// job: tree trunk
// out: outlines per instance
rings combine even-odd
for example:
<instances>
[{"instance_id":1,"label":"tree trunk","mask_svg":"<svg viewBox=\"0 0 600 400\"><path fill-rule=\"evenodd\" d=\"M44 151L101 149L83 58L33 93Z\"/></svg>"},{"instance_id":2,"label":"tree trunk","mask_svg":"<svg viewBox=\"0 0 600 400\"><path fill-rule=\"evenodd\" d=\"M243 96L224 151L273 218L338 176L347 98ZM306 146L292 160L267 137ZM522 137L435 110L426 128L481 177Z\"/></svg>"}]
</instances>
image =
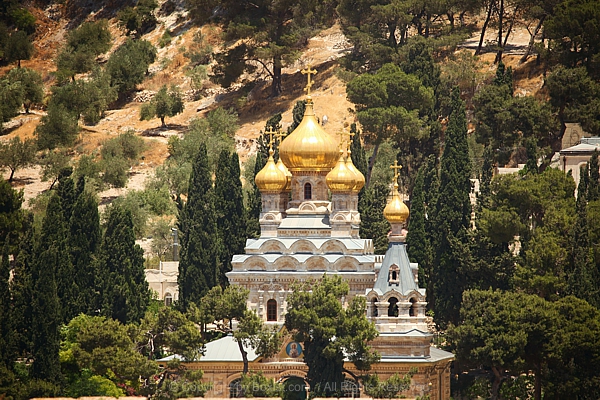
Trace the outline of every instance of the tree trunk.
<instances>
[{"instance_id":1,"label":"tree trunk","mask_svg":"<svg viewBox=\"0 0 600 400\"><path fill-rule=\"evenodd\" d=\"M375 145L374 150L372 155L369 159L367 175L365 185L365 187L369 187L372 171L373 168L375 163L380 143L378 141Z\"/></svg>"},{"instance_id":2,"label":"tree trunk","mask_svg":"<svg viewBox=\"0 0 600 400\"><path fill-rule=\"evenodd\" d=\"M14 174L16 170L17 169L12 169L11 167L11 172L10 176L8 180L8 182L12 182L13 180Z\"/></svg>"},{"instance_id":3,"label":"tree trunk","mask_svg":"<svg viewBox=\"0 0 600 400\"><path fill-rule=\"evenodd\" d=\"M248 360L247 353L243 346L242 341L238 340L237 342L242 356L243 362L243 375L246 375L248 372Z\"/></svg>"},{"instance_id":4,"label":"tree trunk","mask_svg":"<svg viewBox=\"0 0 600 400\"><path fill-rule=\"evenodd\" d=\"M21 68L21 61L22 60L18 59L18 68Z\"/></svg>"},{"instance_id":5,"label":"tree trunk","mask_svg":"<svg viewBox=\"0 0 600 400\"><path fill-rule=\"evenodd\" d=\"M502 61L503 49L502 43L503 39L503 24L504 4L504 0L499 0L500 4L498 12L498 44L497 42L498 47L498 51L494 63L498 63Z\"/></svg>"},{"instance_id":6,"label":"tree trunk","mask_svg":"<svg viewBox=\"0 0 600 400\"><path fill-rule=\"evenodd\" d=\"M523 56L519 61L519 63L524 63L527 59L534 45L535 39L541 28L546 17L546 15L543 15L540 19L536 27L531 35L529 43L526 52Z\"/></svg>"},{"instance_id":7,"label":"tree trunk","mask_svg":"<svg viewBox=\"0 0 600 400\"><path fill-rule=\"evenodd\" d=\"M490 399L493 400L497 400L499 397L499 390L502 383L503 377L497 367L492 367L492 371L494 375L494 380L492 386L491 395Z\"/></svg>"},{"instance_id":8,"label":"tree trunk","mask_svg":"<svg viewBox=\"0 0 600 400\"><path fill-rule=\"evenodd\" d=\"M479 42L475 55L479 55L481 52L482 47L486 30L489 23L494 6L494 0L490 0L489 2L487 15L483 25L481 33Z\"/></svg>"},{"instance_id":9,"label":"tree trunk","mask_svg":"<svg viewBox=\"0 0 600 400\"><path fill-rule=\"evenodd\" d=\"M511 21L507 30L507 32L504 38L503 45L503 47L506 47L509 36L512 31L516 17L516 15L518 11L518 7L515 7Z\"/></svg>"},{"instance_id":10,"label":"tree trunk","mask_svg":"<svg viewBox=\"0 0 600 400\"><path fill-rule=\"evenodd\" d=\"M282 91L282 68L280 59L273 59L273 80L271 89L272 93L271 92L272 97L276 97L280 95Z\"/></svg>"},{"instance_id":11,"label":"tree trunk","mask_svg":"<svg viewBox=\"0 0 600 400\"><path fill-rule=\"evenodd\" d=\"M537 400L541 400L542 396L541 379L541 365L536 365L535 370L534 391L534 399Z\"/></svg>"},{"instance_id":12,"label":"tree trunk","mask_svg":"<svg viewBox=\"0 0 600 400\"><path fill-rule=\"evenodd\" d=\"M163 128L166 128L165 119L165 117L163 116L160 117L162 129Z\"/></svg>"},{"instance_id":13,"label":"tree trunk","mask_svg":"<svg viewBox=\"0 0 600 400\"><path fill-rule=\"evenodd\" d=\"M452 11L448 11L446 14L448 18L451 27L451 31L454 31L455 25L455 21L454 14Z\"/></svg>"}]
</instances>

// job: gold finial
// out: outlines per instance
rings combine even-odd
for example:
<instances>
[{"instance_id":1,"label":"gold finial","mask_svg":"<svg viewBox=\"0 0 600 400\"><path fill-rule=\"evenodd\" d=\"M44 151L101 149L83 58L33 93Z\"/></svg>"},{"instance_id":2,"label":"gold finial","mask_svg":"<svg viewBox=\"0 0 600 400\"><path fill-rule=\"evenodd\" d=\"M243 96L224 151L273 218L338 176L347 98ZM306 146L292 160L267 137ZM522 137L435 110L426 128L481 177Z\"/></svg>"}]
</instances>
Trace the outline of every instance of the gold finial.
<instances>
[{"instance_id":1,"label":"gold finial","mask_svg":"<svg viewBox=\"0 0 600 400\"><path fill-rule=\"evenodd\" d=\"M278 134L274 131L272 126L269 126L265 133L269 138L269 151L273 151L273 137L277 135Z\"/></svg>"},{"instance_id":2,"label":"gold finial","mask_svg":"<svg viewBox=\"0 0 600 400\"><path fill-rule=\"evenodd\" d=\"M317 71L313 69L312 71L309 64L309 66L305 70L301 70L301 73L304 75L308 75L308 81L306 86L303 90L307 92L307 96L310 97L310 90L312 86L313 83L311 79L311 75L313 75L317 73Z\"/></svg>"}]
</instances>

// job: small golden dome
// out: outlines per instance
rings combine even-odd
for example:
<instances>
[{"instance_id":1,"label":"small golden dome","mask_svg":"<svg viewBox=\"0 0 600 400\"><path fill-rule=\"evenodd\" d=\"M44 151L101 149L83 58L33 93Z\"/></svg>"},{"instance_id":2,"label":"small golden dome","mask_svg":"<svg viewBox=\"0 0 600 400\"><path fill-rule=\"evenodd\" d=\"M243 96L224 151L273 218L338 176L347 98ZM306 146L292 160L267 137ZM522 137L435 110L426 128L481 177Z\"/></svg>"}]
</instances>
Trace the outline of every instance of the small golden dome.
<instances>
[{"instance_id":1,"label":"small golden dome","mask_svg":"<svg viewBox=\"0 0 600 400\"><path fill-rule=\"evenodd\" d=\"M287 182L287 176L276 165L273 158L273 151L271 148L269 158L265 166L257 174L255 178L255 183L261 192L280 192L285 189Z\"/></svg>"},{"instance_id":2,"label":"small golden dome","mask_svg":"<svg viewBox=\"0 0 600 400\"><path fill-rule=\"evenodd\" d=\"M334 168L327 174L326 178L326 182L329 188L333 192L348 192L352 190L356 185L356 174L351 171L347 166L347 162L344 158L343 153L340 149L340 156L338 161Z\"/></svg>"},{"instance_id":3,"label":"small golden dome","mask_svg":"<svg viewBox=\"0 0 600 400\"><path fill-rule=\"evenodd\" d=\"M356 178L355 177L356 182L355 187L354 185L353 191L358 192L364 187L365 183L365 178L364 176L354 165L351 158L351 152L352 151L348 150L348 156L346 162L346 164L349 170L350 170L355 174Z\"/></svg>"},{"instance_id":4,"label":"small golden dome","mask_svg":"<svg viewBox=\"0 0 600 400\"><path fill-rule=\"evenodd\" d=\"M409 216L409 210L405 203L402 200L398 191L398 185L395 181L394 188L392 194L392 198L390 202L388 202L383 212L385 218L391 223L405 223Z\"/></svg>"},{"instance_id":5,"label":"small golden dome","mask_svg":"<svg viewBox=\"0 0 600 400\"><path fill-rule=\"evenodd\" d=\"M285 189L283 190L287 191L291 190L291 183L292 175L282 161L280 157L276 165L278 169L284 173L287 179L287 183Z\"/></svg>"},{"instance_id":6,"label":"small golden dome","mask_svg":"<svg viewBox=\"0 0 600 400\"><path fill-rule=\"evenodd\" d=\"M311 99L308 97L303 118L301 122L295 130L283 140L279 147L280 158L290 171L330 171L336 164L338 154L337 147L335 143L320 125L315 116Z\"/></svg>"}]
</instances>

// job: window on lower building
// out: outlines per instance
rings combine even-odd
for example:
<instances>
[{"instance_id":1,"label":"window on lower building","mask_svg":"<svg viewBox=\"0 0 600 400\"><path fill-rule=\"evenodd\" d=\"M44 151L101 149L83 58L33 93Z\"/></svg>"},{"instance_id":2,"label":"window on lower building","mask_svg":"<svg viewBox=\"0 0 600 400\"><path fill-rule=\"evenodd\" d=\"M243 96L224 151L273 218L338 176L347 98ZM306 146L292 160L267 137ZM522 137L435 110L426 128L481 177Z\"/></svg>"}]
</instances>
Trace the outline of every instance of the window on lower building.
<instances>
[{"instance_id":1,"label":"window on lower building","mask_svg":"<svg viewBox=\"0 0 600 400\"><path fill-rule=\"evenodd\" d=\"M307 200L311 200L312 198L312 187L310 183L305 183L304 188L304 199Z\"/></svg>"},{"instance_id":2,"label":"window on lower building","mask_svg":"<svg viewBox=\"0 0 600 400\"><path fill-rule=\"evenodd\" d=\"M276 300L272 299L271 299L267 301L267 321L277 321L277 304Z\"/></svg>"},{"instance_id":3,"label":"window on lower building","mask_svg":"<svg viewBox=\"0 0 600 400\"><path fill-rule=\"evenodd\" d=\"M234 398L243 397L243 392L242 388L241 379L238 378L233 381L229 384L229 396L230 398Z\"/></svg>"},{"instance_id":4,"label":"window on lower building","mask_svg":"<svg viewBox=\"0 0 600 400\"><path fill-rule=\"evenodd\" d=\"M173 298L171 294L169 293L167 293L164 298L165 305L167 306L171 306L173 301Z\"/></svg>"}]
</instances>

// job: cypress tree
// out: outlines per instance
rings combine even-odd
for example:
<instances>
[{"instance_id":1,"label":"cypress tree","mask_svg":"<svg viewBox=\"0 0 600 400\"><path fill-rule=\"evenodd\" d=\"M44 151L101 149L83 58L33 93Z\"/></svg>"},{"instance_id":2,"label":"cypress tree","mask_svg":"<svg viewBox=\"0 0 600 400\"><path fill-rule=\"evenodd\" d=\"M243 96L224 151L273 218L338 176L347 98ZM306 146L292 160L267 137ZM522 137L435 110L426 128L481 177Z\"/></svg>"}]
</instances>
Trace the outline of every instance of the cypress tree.
<instances>
[{"instance_id":1,"label":"cypress tree","mask_svg":"<svg viewBox=\"0 0 600 400\"><path fill-rule=\"evenodd\" d=\"M594 266L590 243L588 222L587 215L587 196L589 188L589 178L590 172L587 165L580 166L580 180L578 188L578 195L576 203L577 215L576 224L574 229L570 271L567 275L568 292L586 301L596 307L600 306L598 295L598 288L594 285L597 280L594 269L591 267Z\"/></svg>"},{"instance_id":2,"label":"cypress tree","mask_svg":"<svg viewBox=\"0 0 600 400\"><path fill-rule=\"evenodd\" d=\"M357 128L355 123L351 123L350 132L354 134L353 140L350 148L351 150L351 158L353 163L358 170L366 177L368 170L368 165L366 159L366 154L361 141L361 132Z\"/></svg>"},{"instance_id":3,"label":"cypress tree","mask_svg":"<svg viewBox=\"0 0 600 400\"><path fill-rule=\"evenodd\" d=\"M299 125L303 118L306 106L306 100L299 100L301 101L297 101L292 111L293 119L292 124L288 127L287 132L289 134Z\"/></svg>"},{"instance_id":4,"label":"cypress tree","mask_svg":"<svg viewBox=\"0 0 600 400\"><path fill-rule=\"evenodd\" d=\"M6 237L3 247L0 262L0 367L11 368L15 360L13 334L13 328L11 298L9 287L10 268L9 255L9 241Z\"/></svg>"},{"instance_id":5,"label":"cypress tree","mask_svg":"<svg viewBox=\"0 0 600 400\"><path fill-rule=\"evenodd\" d=\"M74 281L79 290L77 294L77 314L82 313L94 315L94 311L100 308L101 304L99 303L97 273L96 269L97 265L95 258L102 238L101 233L98 205L94 195L82 189L86 179L82 176L78 182L76 191L78 196L74 205L70 221L70 249L74 270Z\"/></svg>"},{"instance_id":6,"label":"cypress tree","mask_svg":"<svg viewBox=\"0 0 600 400\"><path fill-rule=\"evenodd\" d=\"M425 207L424 176L427 165L423 164L419 170L412 193L410 207L410 215L408 231L406 239L408 255L411 261L419 263L419 286L426 288L431 273L432 251L425 225Z\"/></svg>"},{"instance_id":7,"label":"cypress tree","mask_svg":"<svg viewBox=\"0 0 600 400\"><path fill-rule=\"evenodd\" d=\"M221 264L220 283L223 287L227 285L227 277L224 275L232 269L231 262L233 254L241 254L244 249L246 229L246 220L240 176L239 159L236 151L230 155L228 151L222 151L220 155L215 173L215 205L217 216L217 225L219 232L220 240L223 245L221 256Z\"/></svg>"},{"instance_id":8,"label":"cypress tree","mask_svg":"<svg viewBox=\"0 0 600 400\"><path fill-rule=\"evenodd\" d=\"M372 182L370 186L366 189L360 199L358 206L361 217L360 236L364 238L372 238L376 254L384 254L388 247L388 240L387 235L390 230L390 225L383 215L383 211L387 203L387 197L389 193L389 188L385 183L379 182Z\"/></svg>"},{"instance_id":9,"label":"cypress tree","mask_svg":"<svg viewBox=\"0 0 600 400\"><path fill-rule=\"evenodd\" d=\"M432 276L434 303L434 307L437 323L444 327L450 322L457 323L459 318L459 312L466 276L461 272L469 269L468 229L470 225L471 207L469 195L471 190L471 183L470 179L471 169L467 139L467 128L464 104L460 97L458 88L454 88L452 92L452 110L448 120L445 145L440 165L440 183L435 215L436 234L433 244L436 251Z\"/></svg>"},{"instance_id":10,"label":"cypress tree","mask_svg":"<svg viewBox=\"0 0 600 400\"><path fill-rule=\"evenodd\" d=\"M68 167L63 169L59 172L57 192L61 200L61 205L64 217L67 222L70 219L73 211L73 207L77 199L77 195L74 183L72 176L72 167Z\"/></svg>"},{"instance_id":11,"label":"cypress tree","mask_svg":"<svg viewBox=\"0 0 600 400\"><path fill-rule=\"evenodd\" d=\"M212 186L211 171L209 167L206 146L203 142L194 160L189 185L188 198L179 215L179 229L181 233L181 250L178 280L180 300L185 311L191 302L198 304L202 298L209 290L220 282L219 253L220 245L217 231L216 218L214 206L214 191Z\"/></svg>"},{"instance_id":12,"label":"cypress tree","mask_svg":"<svg viewBox=\"0 0 600 400\"><path fill-rule=\"evenodd\" d=\"M25 219L24 230L20 241L13 271L13 277L10 288L13 306L13 323L15 334L15 345L18 356L28 356L32 348L32 299L33 297L32 266L34 254L34 238L33 213L28 213Z\"/></svg>"},{"instance_id":13,"label":"cypress tree","mask_svg":"<svg viewBox=\"0 0 600 400\"><path fill-rule=\"evenodd\" d=\"M43 222L41 234L34 247L35 258L32 267L33 296L32 313L32 354L34 361L32 368L32 377L56 383L60 381L60 364L59 359L60 337L59 329L62 321L61 310L56 276L60 265L68 254L64 254L64 230L60 199L55 193L50 199Z\"/></svg>"},{"instance_id":14,"label":"cypress tree","mask_svg":"<svg viewBox=\"0 0 600 400\"><path fill-rule=\"evenodd\" d=\"M595 149L589 162L589 181L587 193L588 193L587 197L588 201L595 201L600 199L600 174L598 156L599 152Z\"/></svg>"},{"instance_id":15,"label":"cypress tree","mask_svg":"<svg viewBox=\"0 0 600 400\"><path fill-rule=\"evenodd\" d=\"M135 237L132 219L130 211L118 206L112 206L108 212L108 218L105 232L100 249L98 270L102 277L100 285L102 297L101 314L119 321L124 324L140 322L150 301L150 293L148 285L145 279L143 251L135 242Z\"/></svg>"}]
</instances>

